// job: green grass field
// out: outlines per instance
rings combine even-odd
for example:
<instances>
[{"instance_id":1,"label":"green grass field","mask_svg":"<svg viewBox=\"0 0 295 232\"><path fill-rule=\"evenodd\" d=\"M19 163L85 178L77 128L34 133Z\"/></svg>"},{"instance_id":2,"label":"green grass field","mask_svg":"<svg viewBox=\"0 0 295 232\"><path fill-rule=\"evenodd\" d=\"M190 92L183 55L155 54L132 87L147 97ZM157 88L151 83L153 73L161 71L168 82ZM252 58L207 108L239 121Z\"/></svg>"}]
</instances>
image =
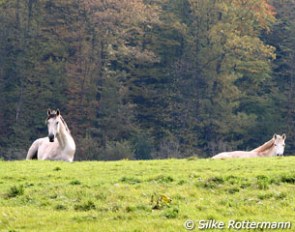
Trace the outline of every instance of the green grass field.
<instances>
[{"instance_id":1,"label":"green grass field","mask_svg":"<svg viewBox=\"0 0 295 232\"><path fill-rule=\"evenodd\" d=\"M259 222L289 222L293 223L292 229L279 229L274 231L295 231L295 157L288 157L278 158L267 158L219 160L197 159L138 161L98 162L76 162L72 163L43 161L20 161L10 162L0 161L0 231L128 231L187 231L183 224L189 219L193 220L195 227L192 231L199 231L199 220L215 220L223 222L227 225L229 220ZM270 231L270 229L252 229L246 231ZM206 231L221 231L216 229L207 229ZM226 228L223 231L234 231Z\"/></svg>"}]
</instances>

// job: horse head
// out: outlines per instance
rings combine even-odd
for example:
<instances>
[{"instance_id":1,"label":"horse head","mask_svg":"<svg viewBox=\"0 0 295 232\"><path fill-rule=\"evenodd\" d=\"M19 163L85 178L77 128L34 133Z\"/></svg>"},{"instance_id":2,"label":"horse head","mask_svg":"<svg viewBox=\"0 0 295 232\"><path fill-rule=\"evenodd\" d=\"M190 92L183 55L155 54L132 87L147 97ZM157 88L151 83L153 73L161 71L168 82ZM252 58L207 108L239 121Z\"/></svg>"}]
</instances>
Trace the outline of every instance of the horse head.
<instances>
[{"instance_id":1,"label":"horse head","mask_svg":"<svg viewBox=\"0 0 295 232\"><path fill-rule=\"evenodd\" d=\"M274 143L274 147L276 155L281 156L283 155L285 147L285 143L286 135L284 134L280 135L274 134L273 139Z\"/></svg>"},{"instance_id":2,"label":"horse head","mask_svg":"<svg viewBox=\"0 0 295 232\"><path fill-rule=\"evenodd\" d=\"M56 112L55 110L48 109L47 114L48 118L47 116L48 135L48 136L50 142L54 142L56 135L58 135L60 128L60 112L57 108Z\"/></svg>"}]
</instances>

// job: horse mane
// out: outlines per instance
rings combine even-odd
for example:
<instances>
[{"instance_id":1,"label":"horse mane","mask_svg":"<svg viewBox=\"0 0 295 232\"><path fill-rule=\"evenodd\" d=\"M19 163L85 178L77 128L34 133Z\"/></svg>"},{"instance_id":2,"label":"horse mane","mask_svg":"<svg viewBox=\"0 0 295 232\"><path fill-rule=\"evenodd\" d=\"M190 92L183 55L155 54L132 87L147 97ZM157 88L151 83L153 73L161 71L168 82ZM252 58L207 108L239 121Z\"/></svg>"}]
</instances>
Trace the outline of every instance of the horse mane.
<instances>
[{"instance_id":1,"label":"horse mane","mask_svg":"<svg viewBox=\"0 0 295 232\"><path fill-rule=\"evenodd\" d=\"M67 125L67 124L61 115L59 115L61 120L64 125L67 132L69 132L70 135L71 133L71 132Z\"/></svg>"},{"instance_id":2,"label":"horse mane","mask_svg":"<svg viewBox=\"0 0 295 232\"><path fill-rule=\"evenodd\" d=\"M268 150L273 147L274 143L275 142L273 138L272 139L268 141L262 145L250 151L253 152L259 152L257 153L261 152L264 152Z\"/></svg>"}]
</instances>

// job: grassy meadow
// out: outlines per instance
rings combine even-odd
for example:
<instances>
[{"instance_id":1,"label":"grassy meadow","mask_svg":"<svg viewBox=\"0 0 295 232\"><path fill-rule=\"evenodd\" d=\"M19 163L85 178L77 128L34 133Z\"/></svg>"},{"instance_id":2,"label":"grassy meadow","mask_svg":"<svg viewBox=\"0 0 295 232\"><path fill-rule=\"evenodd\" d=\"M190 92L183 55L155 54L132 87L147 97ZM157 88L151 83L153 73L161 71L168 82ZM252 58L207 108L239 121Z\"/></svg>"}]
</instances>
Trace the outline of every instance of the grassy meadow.
<instances>
[{"instance_id":1,"label":"grassy meadow","mask_svg":"<svg viewBox=\"0 0 295 232\"><path fill-rule=\"evenodd\" d=\"M203 220L215 220L227 223L229 220L263 222L282 222L290 221L293 225L292 229L283 229L274 231L295 231L295 157L240 159L222 160L196 159L137 161L97 162L77 162L71 163L43 161L18 161L10 162L0 161L0 231L114 231L134 232L147 231L187 231L183 225L189 218L197 225L191 231L198 231L198 221ZM204 231L220 231L216 229L208 229ZM253 229L250 231L263 231L260 229Z\"/></svg>"}]
</instances>

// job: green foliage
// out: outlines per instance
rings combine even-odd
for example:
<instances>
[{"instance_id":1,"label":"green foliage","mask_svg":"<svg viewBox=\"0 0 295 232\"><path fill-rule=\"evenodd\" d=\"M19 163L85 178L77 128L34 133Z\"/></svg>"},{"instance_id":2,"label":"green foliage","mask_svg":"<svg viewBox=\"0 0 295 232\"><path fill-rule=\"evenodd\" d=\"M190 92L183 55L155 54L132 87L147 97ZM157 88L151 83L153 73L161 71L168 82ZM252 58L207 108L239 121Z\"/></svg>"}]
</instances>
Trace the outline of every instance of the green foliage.
<instances>
[{"instance_id":1,"label":"green foliage","mask_svg":"<svg viewBox=\"0 0 295 232\"><path fill-rule=\"evenodd\" d=\"M258 146L275 133L285 132L290 137L294 137L294 67L294 22L292 1L235 1L182 0L148 1L141 0L119 1L61 1L55 2L47 0L33 1L12 1L1 0L0 5L0 93L0 156L6 159L23 159L30 144L37 138L46 136L47 132L44 123L47 108L60 108L71 130L77 144L77 160L142 159L200 156L208 157L222 150L249 149ZM289 152L295 150L295 144L290 140Z\"/></svg>"},{"instance_id":2,"label":"green foliage","mask_svg":"<svg viewBox=\"0 0 295 232\"><path fill-rule=\"evenodd\" d=\"M134 149L135 150L134 153L136 159L144 160L153 158L152 157L152 142L146 134L139 134L135 136L132 141Z\"/></svg>"},{"instance_id":3,"label":"green foliage","mask_svg":"<svg viewBox=\"0 0 295 232\"><path fill-rule=\"evenodd\" d=\"M276 1L271 0L270 3L275 7L277 20L272 29L271 33L267 34L264 34L263 38L267 43L272 44L276 47L276 59L273 63L273 80L271 88L275 90L273 95L274 104L282 106L280 112L275 120L280 124L280 130L285 131L290 137L294 137L294 91L294 83L295 72L294 67L295 55L294 51L295 47L295 41L293 35L295 31L295 19L292 13L295 9L293 2L289 0L285 1L280 0ZM294 140L289 140L288 149L292 151L295 147Z\"/></svg>"},{"instance_id":4,"label":"green foliage","mask_svg":"<svg viewBox=\"0 0 295 232\"><path fill-rule=\"evenodd\" d=\"M113 141L115 142L108 142L106 145L106 147L104 153L105 157L103 157L107 160L112 160L129 159L133 159L134 155L133 149L128 141L119 142Z\"/></svg>"}]
</instances>

